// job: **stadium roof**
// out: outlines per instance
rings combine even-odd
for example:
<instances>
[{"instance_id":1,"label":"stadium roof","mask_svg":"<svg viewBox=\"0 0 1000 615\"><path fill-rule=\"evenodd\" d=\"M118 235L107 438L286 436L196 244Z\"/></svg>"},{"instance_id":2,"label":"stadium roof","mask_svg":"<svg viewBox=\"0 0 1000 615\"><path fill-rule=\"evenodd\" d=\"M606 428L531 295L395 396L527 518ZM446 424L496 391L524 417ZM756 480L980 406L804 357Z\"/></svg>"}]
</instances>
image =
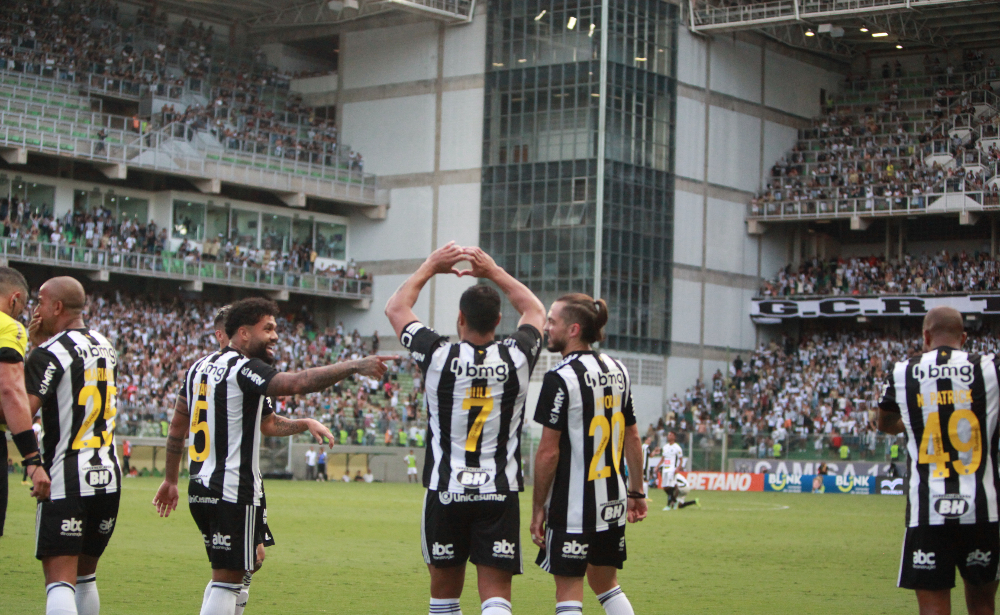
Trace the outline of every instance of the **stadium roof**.
<instances>
[{"instance_id":1,"label":"stadium roof","mask_svg":"<svg viewBox=\"0 0 1000 615\"><path fill-rule=\"evenodd\" d=\"M708 33L732 32L738 30L754 30L790 45L840 59L846 59L861 54L894 51L898 45L908 51L929 52L954 48L974 49L1000 46L1000 3L995 0L781 0L730 2L723 0L688 0L689 25L693 31Z\"/></svg>"}]
</instances>

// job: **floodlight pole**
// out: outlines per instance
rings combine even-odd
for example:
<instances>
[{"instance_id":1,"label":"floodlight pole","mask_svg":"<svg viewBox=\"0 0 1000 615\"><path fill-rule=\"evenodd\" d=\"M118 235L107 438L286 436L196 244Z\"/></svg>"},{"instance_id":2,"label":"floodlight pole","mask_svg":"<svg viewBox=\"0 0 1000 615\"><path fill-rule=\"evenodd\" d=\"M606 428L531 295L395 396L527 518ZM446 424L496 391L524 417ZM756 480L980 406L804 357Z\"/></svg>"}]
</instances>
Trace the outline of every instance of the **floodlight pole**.
<instances>
[{"instance_id":1,"label":"floodlight pole","mask_svg":"<svg viewBox=\"0 0 1000 615\"><path fill-rule=\"evenodd\" d=\"M607 114L609 14L609 0L601 0L601 15L599 83L599 109L598 118L596 187L595 226L594 282L593 297L596 299L601 297L602 275L605 168L606 132Z\"/></svg>"}]
</instances>

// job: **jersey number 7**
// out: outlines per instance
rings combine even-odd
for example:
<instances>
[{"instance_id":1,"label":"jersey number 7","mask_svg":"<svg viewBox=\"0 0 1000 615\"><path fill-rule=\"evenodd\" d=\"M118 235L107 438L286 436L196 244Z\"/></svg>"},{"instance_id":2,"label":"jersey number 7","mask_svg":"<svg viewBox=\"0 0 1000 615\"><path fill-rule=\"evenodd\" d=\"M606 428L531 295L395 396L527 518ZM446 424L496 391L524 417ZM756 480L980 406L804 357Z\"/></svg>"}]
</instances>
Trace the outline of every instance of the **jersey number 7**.
<instances>
[{"instance_id":1,"label":"jersey number 7","mask_svg":"<svg viewBox=\"0 0 1000 615\"><path fill-rule=\"evenodd\" d=\"M466 451L473 452L477 450L485 423L493 409L494 401L491 395L489 387L472 387L469 391L469 396L463 400L462 408L467 411L479 410L479 411L469 431L465 448Z\"/></svg>"}]
</instances>

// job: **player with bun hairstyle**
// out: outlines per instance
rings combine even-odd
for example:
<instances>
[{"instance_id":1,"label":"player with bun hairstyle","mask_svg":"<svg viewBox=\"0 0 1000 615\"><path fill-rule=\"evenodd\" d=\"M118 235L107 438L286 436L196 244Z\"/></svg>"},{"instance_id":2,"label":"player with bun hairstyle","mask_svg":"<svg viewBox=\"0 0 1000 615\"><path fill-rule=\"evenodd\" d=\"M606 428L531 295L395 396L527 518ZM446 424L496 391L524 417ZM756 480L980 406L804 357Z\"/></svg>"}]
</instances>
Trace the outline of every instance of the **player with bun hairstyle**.
<instances>
[{"instance_id":1,"label":"player with bun hairstyle","mask_svg":"<svg viewBox=\"0 0 1000 615\"><path fill-rule=\"evenodd\" d=\"M561 297L555 302L561 306L560 312L562 320L580 326L579 338L582 343L589 345L601 342L605 339L604 328L608 321L609 316L606 302L602 299L595 300L591 297L583 293L571 293ZM565 342L564 338L556 342L550 337L548 350L552 352L562 352Z\"/></svg>"}]
</instances>

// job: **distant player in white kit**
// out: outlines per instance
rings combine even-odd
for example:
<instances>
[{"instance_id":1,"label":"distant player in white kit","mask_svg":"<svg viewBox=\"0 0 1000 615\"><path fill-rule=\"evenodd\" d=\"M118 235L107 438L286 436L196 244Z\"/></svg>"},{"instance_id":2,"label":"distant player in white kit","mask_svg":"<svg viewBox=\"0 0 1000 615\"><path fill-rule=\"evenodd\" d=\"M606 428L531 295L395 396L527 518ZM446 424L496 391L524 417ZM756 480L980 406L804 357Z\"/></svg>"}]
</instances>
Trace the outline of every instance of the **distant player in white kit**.
<instances>
[{"instance_id":1,"label":"distant player in white kit","mask_svg":"<svg viewBox=\"0 0 1000 615\"><path fill-rule=\"evenodd\" d=\"M683 450L676 442L675 432L668 432L667 437L668 443L662 448L662 458L659 464L660 486L668 496L668 505L663 510L670 510L676 507L678 495L676 481L676 472L683 470Z\"/></svg>"},{"instance_id":2,"label":"distant player in white kit","mask_svg":"<svg viewBox=\"0 0 1000 615\"><path fill-rule=\"evenodd\" d=\"M416 457L413 449L410 449L409 454L404 459L407 465L407 483L414 483L418 481L418 474L416 462Z\"/></svg>"}]
</instances>

